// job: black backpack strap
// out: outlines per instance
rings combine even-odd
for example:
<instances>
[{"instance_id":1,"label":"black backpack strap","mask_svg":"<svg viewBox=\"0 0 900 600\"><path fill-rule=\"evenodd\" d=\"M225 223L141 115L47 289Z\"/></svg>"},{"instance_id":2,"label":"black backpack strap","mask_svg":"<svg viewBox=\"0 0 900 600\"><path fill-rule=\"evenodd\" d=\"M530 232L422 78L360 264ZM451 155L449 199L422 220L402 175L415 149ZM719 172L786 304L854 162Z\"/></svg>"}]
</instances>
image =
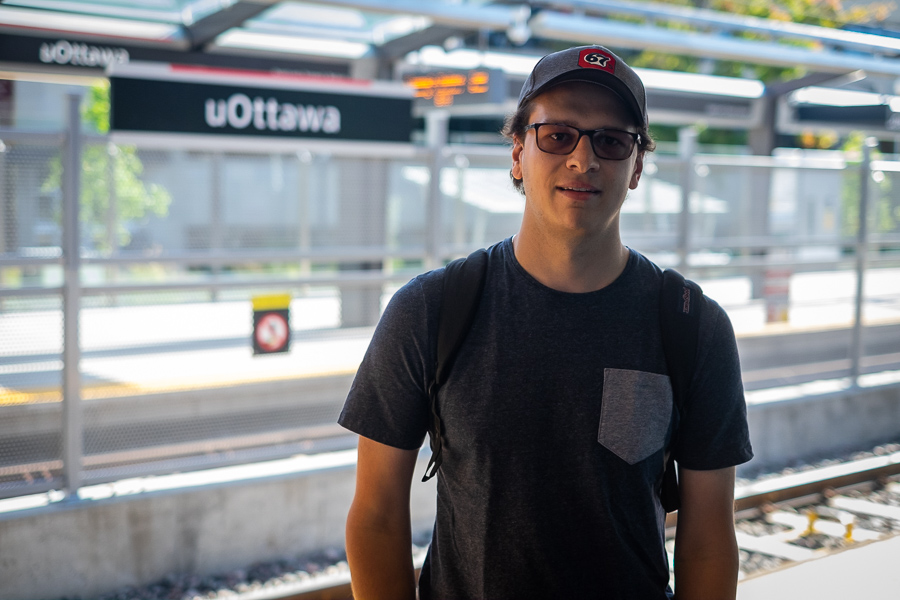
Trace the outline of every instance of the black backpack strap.
<instances>
[{"instance_id":1,"label":"black backpack strap","mask_svg":"<svg viewBox=\"0 0 900 600\"><path fill-rule=\"evenodd\" d=\"M673 409L674 417L670 448L675 441L685 401L689 394L691 381L696 370L699 341L700 315L703 300L700 285L686 279L674 269L665 269L660 299L660 321L662 342L673 393ZM666 460L666 466L660 494L663 507L668 513L680 508L677 475L673 454L668 450Z\"/></svg>"},{"instance_id":2,"label":"black backpack strap","mask_svg":"<svg viewBox=\"0 0 900 600\"><path fill-rule=\"evenodd\" d=\"M431 409L431 420L428 429L432 454L422 481L426 481L435 475L442 462L442 431L437 399L439 389L446 382L458 352L471 329L482 295L485 283L489 256L487 250L479 249L467 257L455 260L446 265L443 283L441 306L437 336L435 378L430 384L428 391Z\"/></svg>"}]
</instances>

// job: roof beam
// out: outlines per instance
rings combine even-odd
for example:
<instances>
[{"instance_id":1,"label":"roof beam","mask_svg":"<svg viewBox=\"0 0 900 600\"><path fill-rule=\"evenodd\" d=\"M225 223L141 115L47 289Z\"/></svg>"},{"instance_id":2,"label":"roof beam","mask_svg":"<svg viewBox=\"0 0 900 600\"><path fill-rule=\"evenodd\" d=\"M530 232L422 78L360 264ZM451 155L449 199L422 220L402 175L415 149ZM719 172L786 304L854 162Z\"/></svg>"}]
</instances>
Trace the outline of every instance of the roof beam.
<instances>
[{"instance_id":1,"label":"roof beam","mask_svg":"<svg viewBox=\"0 0 900 600\"><path fill-rule=\"evenodd\" d=\"M590 44L601 42L608 46L641 50L653 50L670 53L785 67L804 67L823 72L845 73L862 69L871 74L900 76L900 63L891 59L830 51L814 51L771 42L752 41L696 32L688 32L630 23L541 11L528 22L534 36Z\"/></svg>"},{"instance_id":2,"label":"roof beam","mask_svg":"<svg viewBox=\"0 0 900 600\"><path fill-rule=\"evenodd\" d=\"M788 81L776 82L766 86L766 95L776 97L782 96L794 91L807 87L816 86L838 87L864 79L866 76L865 72L861 70L840 75L829 73L814 72L802 77Z\"/></svg>"},{"instance_id":3,"label":"roof beam","mask_svg":"<svg viewBox=\"0 0 900 600\"><path fill-rule=\"evenodd\" d=\"M445 40L451 36L468 34L471 30L443 25L431 25L431 26L398 38L393 39L377 47L376 52L380 58L387 60L394 60L404 57L409 53L417 50L426 45L442 45Z\"/></svg>"},{"instance_id":4,"label":"roof beam","mask_svg":"<svg viewBox=\"0 0 900 600\"><path fill-rule=\"evenodd\" d=\"M199 50L224 32L232 28L241 26L245 22L271 7L271 4L257 2L250 0L240 0L234 4L213 13L184 28L185 35L189 41L191 50Z\"/></svg>"},{"instance_id":5,"label":"roof beam","mask_svg":"<svg viewBox=\"0 0 900 600\"><path fill-rule=\"evenodd\" d=\"M510 8L493 5L484 5L474 6L463 4L448 4L418 0L329 0L325 3L321 0L309 0L314 3L357 9L362 11L379 14L397 14L427 17L435 23L475 31L485 29L504 30L510 26L519 12L519 7ZM258 0L274 4L282 0Z\"/></svg>"}]
</instances>

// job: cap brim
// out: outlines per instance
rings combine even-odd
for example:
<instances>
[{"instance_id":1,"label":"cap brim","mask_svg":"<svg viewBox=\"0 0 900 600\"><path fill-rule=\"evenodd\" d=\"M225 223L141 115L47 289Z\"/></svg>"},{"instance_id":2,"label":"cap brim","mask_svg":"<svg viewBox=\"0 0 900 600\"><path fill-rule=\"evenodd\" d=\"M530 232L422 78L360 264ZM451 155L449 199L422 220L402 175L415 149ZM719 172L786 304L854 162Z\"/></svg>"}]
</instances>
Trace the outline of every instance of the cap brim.
<instances>
[{"instance_id":1,"label":"cap brim","mask_svg":"<svg viewBox=\"0 0 900 600\"><path fill-rule=\"evenodd\" d=\"M520 105L527 101L557 85L564 83L576 81L590 83L602 86L610 90L620 97L625 104L631 111L638 125L642 127L647 125L640 106L632 93L624 83L615 76L604 71L584 69L565 73L549 81L533 91L522 99Z\"/></svg>"}]
</instances>

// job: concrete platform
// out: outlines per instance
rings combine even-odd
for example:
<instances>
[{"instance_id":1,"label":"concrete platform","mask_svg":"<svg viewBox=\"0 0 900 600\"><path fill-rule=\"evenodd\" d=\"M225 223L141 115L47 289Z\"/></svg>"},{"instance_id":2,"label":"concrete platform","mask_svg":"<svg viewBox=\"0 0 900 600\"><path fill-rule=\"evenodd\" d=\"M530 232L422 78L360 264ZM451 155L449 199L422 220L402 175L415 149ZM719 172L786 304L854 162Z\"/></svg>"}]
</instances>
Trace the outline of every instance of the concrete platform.
<instances>
[{"instance_id":1,"label":"concrete platform","mask_svg":"<svg viewBox=\"0 0 900 600\"><path fill-rule=\"evenodd\" d=\"M41 600L78 595L89 597L125 586L150 582L170 572L216 573L262 561L343 544L344 523L354 487L355 450L161 477L140 478L83 488L79 500L63 501L51 494L0 502L0 600ZM169 324L184 337L172 338L172 332L155 329L154 307L136 319L132 308L97 309L93 327L85 326L85 412L91 423L116 427L133 416L153 417L154 407L183 420L209 410L238 409L252 386L269 386L268 394L254 387L249 395L262 405L281 406L286 399L297 403L296 379L302 380L309 401L326 401L332 389L341 389L340 401L372 333L361 330L320 337L312 332L298 338L290 354L254 358L246 346L247 306L238 303L168 310ZM774 465L900 436L900 370L862 376L857 387L844 378L747 393L752 440L758 456L751 465ZM48 334L0 360L0 395L6 399L3 414L18 418L0 420L0 433L21 435L33 425L44 431L58 426L56 391L40 392L45 377L58 375L58 329L46 328L47 315L32 315L15 326ZM434 516L434 482L423 484L413 484L413 518L418 528L429 528ZM762 337L778 337L755 326L760 306L751 314L732 314L740 343L759 345ZM894 296L871 317L897 324L898 301ZM791 323L822 328L821 315L795 311ZM206 326L222 337L216 344L192 348ZM133 343L136 324L146 346L131 354L120 351L127 340ZM788 596L769 595L765 598L832 598L802 591ZM752 579L740 585L747 595L763 583ZM154 368L148 368L146 349L158 350ZM320 388L312 375L328 374L329 385ZM297 312L311 318L313 305L295 306ZM709 284L706 291L719 299L725 290ZM797 336L801 327L787 326L780 333ZM852 593L843 598L879 598L883 596ZM109 327L108 317L117 317L122 328ZM217 396L215 406L207 404L210 391ZM127 393L130 405L116 404ZM223 330L221 323L232 323L234 330ZM758 355L768 355L770 348L758 348ZM323 312L334 308L321 299ZM889 546L899 562L898 547ZM822 349L818 342L806 352ZM107 337L116 331L122 340ZM421 459L416 472L425 471ZM241 338L243 347L230 342ZM899 279L885 282L897 287ZM298 324L313 327L318 321Z\"/></svg>"},{"instance_id":2,"label":"concrete platform","mask_svg":"<svg viewBox=\"0 0 900 600\"><path fill-rule=\"evenodd\" d=\"M344 525L355 487L356 449L190 473L136 479L81 488L77 499L63 500L51 493L0 501L0 600L50 600L67 596L90 598L128 586L151 583L171 573L223 573L261 561L270 561L344 546ZM411 516L415 532L432 528L434 518L436 479L423 484L417 479L412 489ZM415 474L425 473L428 452L422 452Z\"/></svg>"},{"instance_id":3,"label":"concrete platform","mask_svg":"<svg viewBox=\"0 0 900 600\"><path fill-rule=\"evenodd\" d=\"M738 475L759 470L776 470L793 463L836 457L848 451L862 449L900 438L900 371L889 371L861 376L856 387L848 378L810 382L806 384L761 390L746 393L749 426L754 454L753 460L738 467Z\"/></svg>"},{"instance_id":4,"label":"concrete platform","mask_svg":"<svg viewBox=\"0 0 900 600\"><path fill-rule=\"evenodd\" d=\"M742 581L738 587L737 600L897 600L900 596L900 535L887 540L872 542L861 546L850 548L840 553L813 560L772 573Z\"/></svg>"},{"instance_id":5,"label":"concrete platform","mask_svg":"<svg viewBox=\"0 0 900 600\"><path fill-rule=\"evenodd\" d=\"M171 572L219 573L250 564L342 545L345 520L354 489L355 451L351 450L169 476L140 478L83 488L77 501L64 501L50 494L0 501L0 597L4 600L43 600L76 595L89 597L125 586L149 583ZM768 391L768 398L750 396L750 421L754 445L761 460L815 449L827 453L830 444L848 443L871 433L900 435L900 372L868 376L867 387L853 388L840 381ZM417 530L430 528L434 517L434 480L424 485L416 478L413 484L413 519ZM415 474L424 472L428 451L423 449ZM804 595L782 596L786 598L830 598L834 596ZM763 583L744 583L749 594ZM881 597L852 594L844 598L877 598Z\"/></svg>"}]
</instances>

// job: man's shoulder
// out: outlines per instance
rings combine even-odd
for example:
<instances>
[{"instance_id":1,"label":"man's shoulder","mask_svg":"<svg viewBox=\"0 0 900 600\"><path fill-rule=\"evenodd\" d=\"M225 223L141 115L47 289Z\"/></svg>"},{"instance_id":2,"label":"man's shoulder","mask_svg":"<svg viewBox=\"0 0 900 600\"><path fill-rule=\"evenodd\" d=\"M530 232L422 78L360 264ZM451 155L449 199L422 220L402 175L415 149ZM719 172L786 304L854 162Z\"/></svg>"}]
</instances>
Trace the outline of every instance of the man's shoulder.
<instances>
[{"instance_id":1,"label":"man's shoulder","mask_svg":"<svg viewBox=\"0 0 900 600\"><path fill-rule=\"evenodd\" d=\"M628 262L622 276L642 293L654 292L658 292L662 283L663 273L663 269L645 255L634 249L629 247L629 257Z\"/></svg>"},{"instance_id":2,"label":"man's shoulder","mask_svg":"<svg viewBox=\"0 0 900 600\"><path fill-rule=\"evenodd\" d=\"M434 301L438 301L442 289L445 267L440 267L435 269L421 273L415 276L397 290L392 296L391 303L400 306L420 305L424 302L425 306L430 306Z\"/></svg>"}]
</instances>

